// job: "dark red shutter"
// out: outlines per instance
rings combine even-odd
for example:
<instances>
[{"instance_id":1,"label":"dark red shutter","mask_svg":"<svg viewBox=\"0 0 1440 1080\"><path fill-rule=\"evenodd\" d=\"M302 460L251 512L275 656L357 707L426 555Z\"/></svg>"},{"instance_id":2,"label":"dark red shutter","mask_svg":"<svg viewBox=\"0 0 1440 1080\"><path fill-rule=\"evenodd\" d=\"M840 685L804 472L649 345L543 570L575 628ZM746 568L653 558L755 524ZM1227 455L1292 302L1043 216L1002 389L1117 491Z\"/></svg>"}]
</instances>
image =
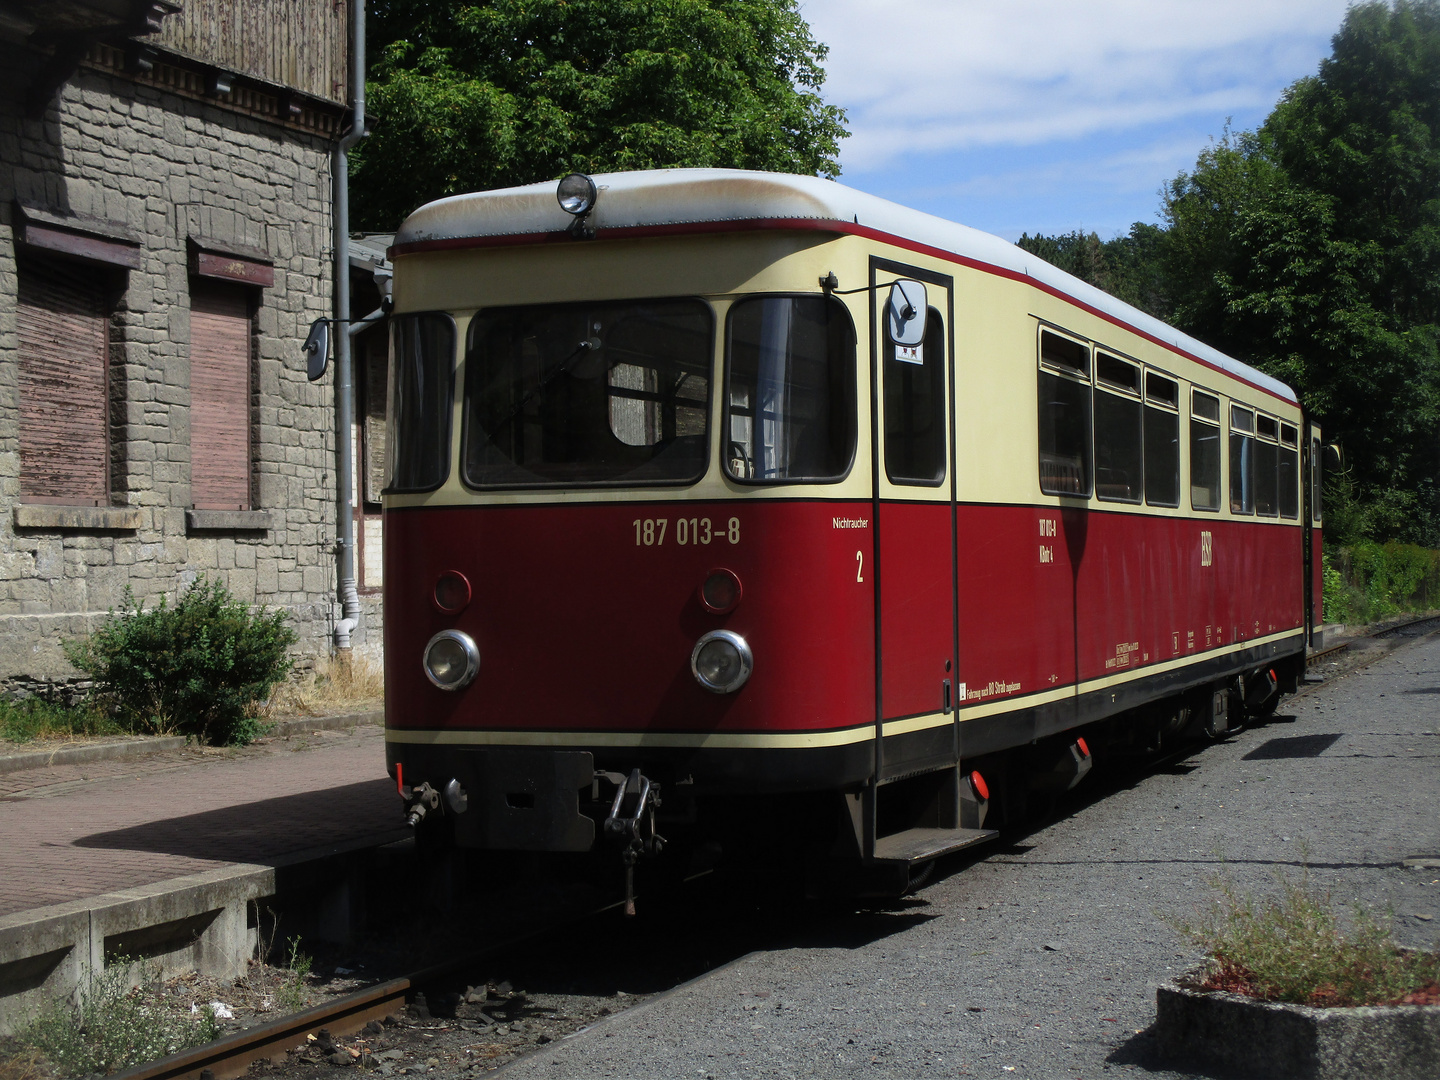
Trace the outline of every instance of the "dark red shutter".
<instances>
[{"instance_id":1,"label":"dark red shutter","mask_svg":"<svg viewBox=\"0 0 1440 1080\"><path fill-rule=\"evenodd\" d=\"M202 509L250 510L250 394L251 320L249 298L244 289L193 281L191 296L191 494L194 507Z\"/></svg>"},{"instance_id":2,"label":"dark red shutter","mask_svg":"<svg viewBox=\"0 0 1440 1080\"><path fill-rule=\"evenodd\" d=\"M104 286L99 276L76 264L55 265L26 261L19 269L18 303L21 490L22 499L90 505L107 505L109 491L107 362L109 338Z\"/></svg>"}]
</instances>

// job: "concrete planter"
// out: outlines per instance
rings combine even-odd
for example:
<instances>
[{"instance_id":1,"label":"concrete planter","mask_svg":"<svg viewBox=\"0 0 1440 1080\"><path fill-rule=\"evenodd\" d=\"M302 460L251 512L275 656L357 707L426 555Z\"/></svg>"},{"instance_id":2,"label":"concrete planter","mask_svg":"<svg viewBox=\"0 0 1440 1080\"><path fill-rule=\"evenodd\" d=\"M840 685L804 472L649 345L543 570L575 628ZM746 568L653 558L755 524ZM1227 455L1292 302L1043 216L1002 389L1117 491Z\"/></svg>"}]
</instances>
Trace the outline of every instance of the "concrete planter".
<instances>
[{"instance_id":1,"label":"concrete planter","mask_svg":"<svg viewBox=\"0 0 1440 1080\"><path fill-rule=\"evenodd\" d=\"M1230 993L1163 986L1157 990L1157 1038L1162 1056L1171 1063L1220 1075L1271 1080L1434 1080L1440 1076L1440 1006L1400 1006L1325 1008L1265 1002Z\"/></svg>"}]
</instances>

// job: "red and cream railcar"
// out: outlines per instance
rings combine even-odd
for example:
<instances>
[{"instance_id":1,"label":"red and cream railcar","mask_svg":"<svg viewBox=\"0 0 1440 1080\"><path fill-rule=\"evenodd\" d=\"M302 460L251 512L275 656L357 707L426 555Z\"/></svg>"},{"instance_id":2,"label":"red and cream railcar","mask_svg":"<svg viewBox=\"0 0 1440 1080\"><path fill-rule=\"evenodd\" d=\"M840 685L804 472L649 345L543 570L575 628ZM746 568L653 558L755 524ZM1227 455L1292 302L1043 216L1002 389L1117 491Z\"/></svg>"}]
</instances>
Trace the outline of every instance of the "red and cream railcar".
<instances>
[{"instance_id":1,"label":"red and cream railcar","mask_svg":"<svg viewBox=\"0 0 1440 1080\"><path fill-rule=\"evenodd\" d=\"M1217 733L1295 684L1318 613L1318 501L1310 465L1317 439L1291 390L997 238L815 178L709 169L614 174L448 198L416 210L396 237L385 537L387 757L414 821L439 818L458 845L496 849L589 850L607 833L633 851L647 845L656 792L679 830L733 829L902 869L981 838L990 794L1008 816L1033 792L1068 787L1089 767L1090 743L1160 742L1191 726Z\"/></svg>"}]
</instances>

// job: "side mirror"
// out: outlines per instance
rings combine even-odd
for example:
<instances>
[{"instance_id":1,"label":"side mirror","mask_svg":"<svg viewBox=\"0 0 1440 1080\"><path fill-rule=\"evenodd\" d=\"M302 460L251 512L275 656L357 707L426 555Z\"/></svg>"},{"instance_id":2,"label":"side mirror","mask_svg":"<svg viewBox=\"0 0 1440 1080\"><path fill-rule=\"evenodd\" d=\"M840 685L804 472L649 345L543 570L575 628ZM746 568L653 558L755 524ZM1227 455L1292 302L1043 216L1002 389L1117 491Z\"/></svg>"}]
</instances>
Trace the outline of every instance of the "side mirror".
<instances>
[{"instance_id":1,"label":"side mirror","mask_svg":"<svg viewBox=\"0 0 1440 1080\"><path fill-rule=\"evenodd\" d=\"M928 308L926 287L922 282L906 279L895 281L892 287L887 306L888 326L891 340L898 346L914 347L922 344L925 333Z\"/></svg>"},{"instance_id":2,"label":"side mirror","mask_svg":"<svg viewBox=\"0 0 1440 1080\"><path fill-rule=\"evenodd\" d=\"M329 356L329 319L318 319L312 325L303 346L303 351L307 358L307 376L309 381L314 382L321 378L326 372Z\"/></svg>"}]
</instances>

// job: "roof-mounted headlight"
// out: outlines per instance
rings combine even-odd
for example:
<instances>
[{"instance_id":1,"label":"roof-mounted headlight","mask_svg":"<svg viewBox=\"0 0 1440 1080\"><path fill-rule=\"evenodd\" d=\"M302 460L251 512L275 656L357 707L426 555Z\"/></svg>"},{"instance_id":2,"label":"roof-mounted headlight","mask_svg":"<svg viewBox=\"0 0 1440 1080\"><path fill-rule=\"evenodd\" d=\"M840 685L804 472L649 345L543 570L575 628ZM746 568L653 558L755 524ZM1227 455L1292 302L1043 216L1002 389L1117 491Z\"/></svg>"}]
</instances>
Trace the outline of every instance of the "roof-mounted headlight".
<instances>
[{"instance_id":1,"label":"roof-mounted headlight","mask_svg":"<svg viewBox=\"0 0 1440 1080\"><path fill-rule=\"evenodd\" d=\"M577 217L582 217L592 211L597 199L597 189L593 180L587 175L580 173L572 173L560 180L557 190L557 199L561 208L566 212Z\"/></svg>"},{"instance_id":2,"label":"roof-mounted headlight","mask_svg":"<svg viewBox=\"0 0 1440 1080\"><path fill-rule=\"evenodd\" d=\"M429 640L423 654L423 666L427 676L434 685L443 690L457 690L469 684L478 672L480 661L478 646L468 634L453 629L441 631Z\"/></svg>"},{"instance_id":3,"label":"roof-mounted headlight","mask_svg":"<svg viewBox=\"0 0 1440 1080\"><path fill-rule=\"evenodd\" d=\"M753 670L753 657L750 647L743 637L729 630L716 630L704 634L697 642L692 652L691 662L692 672L702 687L716 694L732 693L744 685Z\"/></svg>"}]
</instances>

